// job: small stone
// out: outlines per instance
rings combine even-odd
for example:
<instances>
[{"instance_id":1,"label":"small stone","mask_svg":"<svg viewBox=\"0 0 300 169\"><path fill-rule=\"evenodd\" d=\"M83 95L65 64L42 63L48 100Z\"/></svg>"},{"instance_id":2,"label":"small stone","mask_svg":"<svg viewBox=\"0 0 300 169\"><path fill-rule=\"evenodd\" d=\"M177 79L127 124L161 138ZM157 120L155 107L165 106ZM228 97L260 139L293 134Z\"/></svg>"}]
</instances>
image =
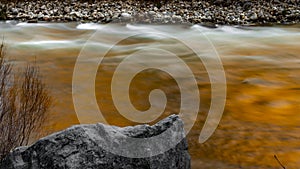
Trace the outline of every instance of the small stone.
<instances>
[{"instance_id":1,"label":"small stone","mask_svg":"<svg viewBox=\"0 0 300 169\"><path fill-rule=\"evenodd\" d=\"M53 14L57 14L58 13L58 9L54 9L53 12Z\"/></svg>"},{"instance_id":2,"label":"small stone","mask_svg":"<svg viewBox=\"0 0 300 169\"><path fill-rule=\"evenodd\" d=\"M247 10L247 9L251 8L252 4L253 3L248 1L244 3L243 8L243 9Z\"/></svg>"},{"instance_id":3,"label":"small stone","mask_svg":"<svg viewBox=\"0 0 300 169\"><path fill-rule=\"evenodd\" d=\"M18 15L19 11L17 8L12 8L11 11L13 15Z\"/></svg>"},{"instance_id":4,"label":"small stone","mask_svg":"<svg viewBox=\"0 0 300 169\"><path fill-rule=\"evenodd\" d=\"M37 17L39 19L43 18L44 16L44 14L38 14Z\"/></svg>"},{"instance_id":5,"label":"small stone","mask_svg":"<svg viewBox=\"0 0 300 169\"><path fill-rule=\"evenodd\" d=\"M43 14L48 15L50 15L49 11L45 10Z\"/></svg>"},{"instance_id":6,"label":"small stone","mask_svg":"<svg viewBox=\"0 0 300 169\"><path fill-rule=\"evenodd\" d=\"M178 22L182 21L182 17L181 16L173 15L172 18L174 21Z\"/></svg>"},{"instance_id":7,"label":"small stone","mask_svg":"<svg viewBox=\"0 0 300 169\"><path fill-rule=\"evenodd\" d=\"M115 20L119 18L119 15L114 15L112 18L112 20Z\"/></svg>"},{"instance_id":8,"label":"small stone","mask_svg":"<svg viewBox=\"0 0 300 169\"><path fill-rule=\"evenodd\" d=\"M74 15L79 18L83 17L81 16L83 15L79 12L71 12L70 15Z\"/></svg>"},{"instance_id":9,"label":"small stone","mask_svg":"<svg viewBox=\"0 0 300 169\"><path fill-rule=\"evenodd\" d=\"M109 16L113 16L113 12L110 10L109 9L108 14Z\"/></svg>"},{"instance_id":10,"label":"small stone","mask_svg":"<svg viewBox=\"0 0 300 169\"><path fill-rule=\"evenodd\" d=\"M43 17L44 22L45 21L50 21L50 16L46 15Z\"/></svg>"},{"instance_id":11,"label":"small stone","mask_svg":"<svg viewBox=\"0 0 300 169\"><path fill-rule=\"evenodd\" d=\"M251 20L257 20L258 18L257 14L255 13L253 13L250 17Z\"/></svg>"},{"instance_id":12,"label":"small stone","mask_svg":"<svg viewBox=\"0 0 300 169\"><path fill-rule=\"evenodd\" d=\"M154 15L156 15L156 12L152 11L149 11L148 13L153 16Z\"/></svg>"},{"instance_id":13,"label":"small stone","mask_svg":"<svg viewBox=\"0 0 300 169\"><path fill-rule=\"evenodd\" d=\"M105 17L103 13L99 12L98 14L99 18L104 18Z\"/></svg>"},{"instance_id":14,"label":"small stone","mask_svg":"<svg viewBox=\"0 0 300 169\"><path fill-rule=\"evenodd\" d=\"M70 8L69 7L65 7L64 10L65 11L63 12L70 13Z\"/></svg>"},{"instance_id":15,"label":"small stone","mask_svg":"<svg viewBox=\"0 0 300 169\"><path fill-rule=\"evenodd\" d=\"M40 8L40 9L45 10L46 8L45 4L44 6L43 4Z\"/></svg>"},{"instance_id":16,"label":"small stone","mask_svg":"<svg viewBox=\"0 0 300 169\"><path fill-rule=\"evenodd\" d=\"M131 18L132 16L130 14L126 13L122 13L121 16L123 18Z\"/></svg>"}]
</instances>

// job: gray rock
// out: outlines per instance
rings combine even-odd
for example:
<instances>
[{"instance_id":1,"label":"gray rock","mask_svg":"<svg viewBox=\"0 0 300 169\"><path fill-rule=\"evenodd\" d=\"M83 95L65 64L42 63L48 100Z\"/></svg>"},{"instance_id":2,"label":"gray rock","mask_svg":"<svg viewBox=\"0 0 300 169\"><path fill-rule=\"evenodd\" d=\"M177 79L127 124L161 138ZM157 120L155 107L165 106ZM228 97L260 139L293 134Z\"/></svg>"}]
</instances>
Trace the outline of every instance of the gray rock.
<instances>
[{"instance_id":1,"label":"gray rock","mask_svg":"<svg viewBox=\"0 0 300 169\"><path fill-rule=\"evenodd\" d=\"M258 17L256 13L253 13L250 18L252 20L257 20L258 18Z\"/></svg>"},{"instance_id":2,"label":"gray rock","mask_svg":"<svg viewBox=\"0 0 300 169\"><path fill-rule=\"evenodd\" d=\"M119 18L119 15L117 14L113 16L112 19L113 20L115 20Z\"/></svg>"},{"instance_id":3,"label":"gray rock","mask_svg":"<svg viewBox=\"0 0 300 169\"><path fill-rule=\"evenodd\" d=\"M127 19L132 17L130 14L126 13L122 13L121 16L123 18L127 18Z\"/></svg>"},{"instance_id":4,"label":"gray rock","mask_svg":"<svg viewBox=\"0 0 300 169\"><path fill-rule=\"evenodd\" d=\"M174 15L173 14L172 19L177 22L182 22L182 17L181 16Z\"/></svg>"},{"instance_id":5,"label":"gray rock","mask_svg":"<svg viewBox=\"0 0 300 169\"><path fill-rule=\"evenodd\" d=\"M65 7L64 10L64 12L69 13L71 12L69 11L71 11L69 7Z\"/></svg>"},{"instance_id":6,"label":"gray rock","mask_svg":"<svg viewBox=\"0 0 300 169\"><path fill-rule=\"evenodd\" d=\"M190 157L187 150L187 142L184 136L183 121L176 115L172 115L152 126L146 125L141 125L130 127L121 128L114 126L110 126L102 124L78 125L57 133L51 135L41 139L32 145L27 147L19 147L12 151L4 160L0 165L0 169L48 169L52 168L59 169L80 169L84 168L99 169L186 169L190 169ZM158 155L141 158L131 158L113 154L112 151L104 146L112 145L117 148L122 144L128 144L131 149L126 151L127 153L139 151L151 152L153 148L163 149L167 146L172 144L172 141L182 137L183 139L169 149ZM127 141L134 138L152 138L165 133L169 133L166 138L152 144L147 144L139 145L134 142ZM124 149L118 149L120 152ZM140 149L137 147L144 147Z\"/></svg>"},{"instance_id":7,"label":"gray rock","mask_svg":"<svg viewBox=\"0 0 300 169\"><path fill-rule=\"evenodd\" d=\"M156 16L157 18L161 18L163 16L161 14L157 14Z\"/></svg>"},{"instance_id":8,"label":"gray rock","mask_svg":"<svg viewBox=\"0 0 300 169\"><path fill-rule=\"evenodd\" d=\"M19 11L17 8L12 8L11 11L13 15L18 15Z\"/></svg>"},{"instance_id":9,"label":"gray rock","mask_svg":"<svg viewBox=\"0 0 300 169\"><path fill-rule=\"evenodd\" d=\"M147 12L151 15L156 15L156 12L152 11Z\"/></svg>"},{"instance_id":10,"label":"gray rock","mask_svg":"<svg viewBox=\"0 0 300 169\"><path fill-rule=\"evenodd\" d=\"M45 10L46 8L45 4L44 6L43 4L40 8L40 9Z\"/></svg>"},{"instance_id":11,"label":"gray rock","mask_svg":"<svg viewBox=\"0 0 300 169\"><path fill-rule=\"evenodd\" d=\"M100 11L98 14L99 18L101 18L101 19L105 17L104 14L103 15Z\"/></svg>"},{"instance_id":12,"label":"gray rock","mask_svg":"<svg viewBox=\"0 0 300 169\"><path fill-rule=\"evenodd\" d=\"M251 8L252 4L252 2L248 1L246 1L243 5L243 9L247 10L247 9Z\"/></svg>"},{"instance_id":13,"label":"gray rock","mask_svg":"<svg viewBox=\"0 0 300 169\"><path fill-rule=\"evenodd\" d=\"M39 19L43 18L44 16L44 14L38 14L37 17Z\"/></svg>"},{"instance_id":14,"label":"gray rock","mask_svg":"<svg viewBox=\"0 0 300 169\"><path fill-rule=\"evenodd\" d=\"M71 12L70 15L74 15L79 18L81 18L83 15L79 12Z\"/></svg>"}]
</instances>

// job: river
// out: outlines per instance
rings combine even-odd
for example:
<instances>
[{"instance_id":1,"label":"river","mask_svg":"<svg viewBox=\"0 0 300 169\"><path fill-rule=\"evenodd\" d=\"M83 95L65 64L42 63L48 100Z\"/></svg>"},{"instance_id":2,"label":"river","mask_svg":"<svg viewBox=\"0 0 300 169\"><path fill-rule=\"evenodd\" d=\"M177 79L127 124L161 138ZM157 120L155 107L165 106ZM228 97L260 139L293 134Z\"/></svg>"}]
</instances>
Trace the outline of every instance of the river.
<instances>
[{"instance_id":1,"label":"river","mask_svg":"<svg viewBox=\"0 0 300 169\"><path fill-rule=\"evenodd\" d=\"M10 22L0 22L0 36L4 37L7 48L7 55L17 66L22 66L26 63L35 61L39 67L43 78L55 99L45 131L48 133L64 129L79 122L74 107L72 97L72 80L75 63L82 49L88 40L90 47L96 49L90 51L89 55L83 63L86 67L79 76L84 82L92 72L91 67L95 65L97 59L93 53L99 49L106 49L119 38L134 33L139 34L116 43L112 49L104 58L97 71L95 83L95 91L98 105L109 124L120 126L132 125L137 124L120 115L112 99L110 87L112 76L118 65L127 55L132 54L143 47L155 48L172 51L187 64L194 74L200 93L200 107L197 119L190 119L195 120L195 124L188 134L189 151L192 158L192 168L197 169L201 168L210 169L236 169L241 168L250 169L254 168L267 169L281 168L273 156L276 155L286 168L299 168L300 164L300 33L300 25L264 27L244 27L222 26L215 28L209 28L198 25L134 25L130 24L116 25L107 25L109 29L103 29L104 25L92 24L62 23L42 23L34 24ZM226 83L227 95L223 116L217 129L209 140L202 144L197 141L211 103L211 83L205 67L200 59L183 45L180 40L184 37L197 44L201 50L200 55L207 58L218 56L221 60L226 77ZM166 94L168 101L164 112L159 119L180 111L180 100L189 98L180 98L180 90L175 80L165 72L149 69L137 74L130 84L130 98L134 107L141 111L147 110L150 106L148 97L151 90L158 88L162 89ZM164 57L164 52L159 55L162 63L175 69L176 61ZM92 123L97 122L93 116L88 114L91 107L87 106L82 108L88 112L83 121ZM154 102L154 106L160 108L165 106L159 102ZM142 60L143 65L151 62L151 58ZM79 93L85 93L86 88L78 88ZM119 80L120 85L126 82ZM179 40L171 38L175 35ZM128 72L132 69L129 65Z\"/></svg>"}]
</instances>

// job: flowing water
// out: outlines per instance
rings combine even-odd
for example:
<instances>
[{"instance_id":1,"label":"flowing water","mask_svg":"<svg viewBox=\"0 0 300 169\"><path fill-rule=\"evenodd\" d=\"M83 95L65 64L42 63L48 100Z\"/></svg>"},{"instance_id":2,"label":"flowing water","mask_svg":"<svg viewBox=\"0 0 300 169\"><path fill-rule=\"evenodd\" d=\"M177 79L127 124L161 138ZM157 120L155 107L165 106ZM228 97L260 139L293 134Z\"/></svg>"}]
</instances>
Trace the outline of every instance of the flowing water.
<instances>
[{"instance_id":1,"label":"flowing water","mask_svg":"<svg viewBox=\"0 0 300 169\"><path fill-rule=\"evenodd\" d=\"M200 92L200 108L195 124L188 135L189 151L192 157L192 165L194 169L202 168L209 169L224 168L228 169L245 168L253 168L268 169L281 168L273 156L276 155L287 168L300 168L300 162L300 38L300 25L269 27L228 27L208 28L197 25L192 26L184 25L167 25L163 26L155 25L109 25L109 29L102 29L104 25L90 24L62 23L46 24L48 23L30 24L8 22L0 24L0 35L4 37L7 48L7 56L16 64L21 66L26 63L35 61L38 65L45 81L55 99L46 131L57 131L78 123L72 99L72 79L74 67L76 60L88 39L90 48L87 59L81 60L81 64L86 65L79 76L84 83L92 72L92 68L97 61L96 53L100 49L108 49L110 45L115 44L105 56L97 71L95 83L95 92L99 108L108 122L113 125L124 126L137 124L120 115L112 99L111 88L112 76L118 65L125 57L144 47L168 50L180 57L193 72ZM226 76L226 83L218 85L227 85L227 97L223 117L217 129L211 138L203 144L198 143L198 137L206 118L211 103L211 83L205 67L200 59L181 42L179 38L186 38L200 48L200 56L208 60L216 56L215 49L222 61ZM149 93L154 89L158 88L164 91L168 100L164 112L159 119L180 111L181 99L190 99L180 97L180 89L173 77L165 72L153 69L148 69L137 74L131 82L129 93L131 102L136 109L144 111L150 108ZM163 53L156 53L164 66L180 71L182 67L176 67L176 60L166 58ZM96 118L89 114L90 106L82 107L87 113L83 121L92 123L97 122ZM138 35L131 37L116 43L117 39L136 32ZM159 101L154 101L152 106L164 108L164 104ZM151 57L141 60L141 64L151 64ZM83 85L83 88L76 88L77 92L84 94L86 89ZM134 69L131 65L127 65L128 72L123 72L123 76ZM119 80L119 85L126 85L125 81ZM175 35L179 40L171 38ZM120 100L125 96L119 95ZM87 102L92 98L86 97Z\"/></svg>"}]
</instances>

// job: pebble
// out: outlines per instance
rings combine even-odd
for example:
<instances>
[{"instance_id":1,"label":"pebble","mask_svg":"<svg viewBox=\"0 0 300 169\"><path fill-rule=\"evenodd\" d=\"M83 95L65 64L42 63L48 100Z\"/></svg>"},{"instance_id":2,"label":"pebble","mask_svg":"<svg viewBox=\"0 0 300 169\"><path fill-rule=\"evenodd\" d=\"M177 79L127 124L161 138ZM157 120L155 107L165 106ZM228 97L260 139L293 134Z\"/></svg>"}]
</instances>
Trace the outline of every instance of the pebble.
<instances>
[{"instance_id":1,"label":"pebble","mask_svg":"<svg viewBox=\"0 0 300 169\"><path fill-rule=\"evenodd\" d=\"M11 9L11 14L16 15L18 14L18 9L14 8Z\"/></svg>"},{"instance_id":2,"label":"pebble","mask_svg":"<svg viewBox=\"0 0 300 169\"><path fill-rule=\"evenodd\" d=\"M102 19L103 18L105 17L103 13L99 12L98 15L98 17Z\"/></svg>"},{"instance_id":3,"label":"pebble","mask_svg":"<svg viewBox=\"0 0 300 169\"><path fill-rule=\"evenodd\" d=\"M255 20L259 18L258 17L256 13L253 13L250 18L251 20Z\"/></svg>"},{"instance_id":4,"label":"pebble","mask_svg":"<svg viewBox=\"0 0 300 169\"><path fill-rule=\"evenodd\" d=\"M153 11L149 11L148 13L153 16L157 14L157 13Z\"/></svg>"},{"instance_id":5,"label":"pebble","mask_svg":"<svg viewBox=\"0 0 300 169\"><path fill-rule=\"evenodd\" d=\"M122 12L121 17L126 18L131 18L131 15L127 13L123 13Z\"/></svg>"}]
</instances>

